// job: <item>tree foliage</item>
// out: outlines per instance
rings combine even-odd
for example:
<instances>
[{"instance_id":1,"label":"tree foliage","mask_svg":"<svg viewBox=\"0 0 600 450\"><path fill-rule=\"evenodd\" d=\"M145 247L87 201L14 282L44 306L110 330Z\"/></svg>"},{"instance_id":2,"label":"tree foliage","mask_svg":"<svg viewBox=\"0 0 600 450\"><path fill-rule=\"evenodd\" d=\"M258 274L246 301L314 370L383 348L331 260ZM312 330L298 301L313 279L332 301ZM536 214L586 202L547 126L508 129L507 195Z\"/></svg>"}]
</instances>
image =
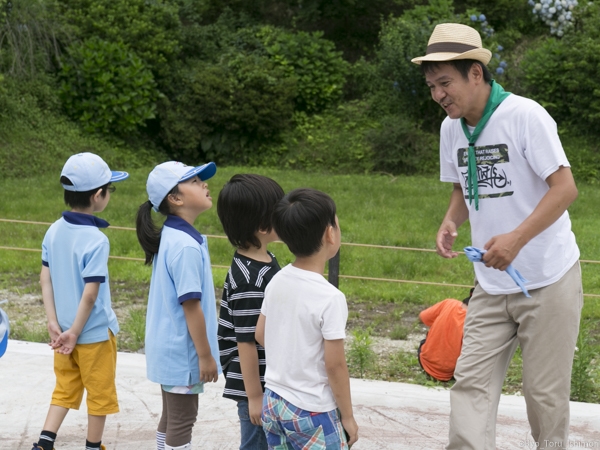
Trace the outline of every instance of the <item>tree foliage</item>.
<instances>
[{"instance_id":1,"label":"tree foliage","mask_svg":"<svg viewBox=\"0 0 600 450\"><path fill-rule=\"evenodd\" d=\"M80 39L98 38L108 42L124 44L127 48L136 53L153 70L163 72L166 64L176 56L179 48L179 35L181 25L178 14L178 6L171 1L165 0L58 0L61 6L63 17L75 28L77 35Z\"/></svg>"},{"instance_id":2,"label":"tree foliage","mask_svg":"<svg viewBox=\"0 0 600 450\"><path fill-rule=\"evenodd\" d=\"M62 51L62 47L71 40L69 29L64 20L58 13L56 2L52 0L22 0L17 2L5 0L0 0L0 69L5 73L18 78L30 78L42 72L49 72L55 70Z\"/></svg>"},{"instance_id":3,"label":"tree foliage","mask_svg":"<svg viewBox=\"0 0 600 450\"><path fill-rule=\"evenodd\" d=\"M587 133L597 134L597 124L600 117L600 90L595 80L600 66L600 3L591 3L580 11L575 32L566 34L562 39L551 37L541 40L536 47L527 52L522 62L526 92L543 105L559 123L565 123Z\"/></svg>"},{"instance_id":4,"label":"tree foliage","mask_svg":"<svg viewBox=\"0 0 600 450\"><path fill-rule=\"evenodd\" d=\"M217 64L208 64L198 61L187 67L182 67L170 81L166 96L160 103L159 113L162 139L173 155L185 161L193 162L203 157L221 162L242 163L248 159L248 152L256 150L258 144L274 139L288 124L293 111L293 99L295 95L295 80L283 76L280 70L267 59L254 55L238 55Z\"/></svg>"},{"instance_id":5,"label":"tree foliage","mask_svg":"<svg viewBox=\"0 0 600 450\"><path fill-rule=\"evenodd\" d=\"M153 76L139 57L129 51L124 44L107 42L96 38L92 38L79 44L70 47L69 58L65 61L60 76L62 80L60 95L67 113L82 124L87 131L92 132L112 133L123 135L133 132L147 120L154 117L158 93Z\"/></svg>"}]
</instances>

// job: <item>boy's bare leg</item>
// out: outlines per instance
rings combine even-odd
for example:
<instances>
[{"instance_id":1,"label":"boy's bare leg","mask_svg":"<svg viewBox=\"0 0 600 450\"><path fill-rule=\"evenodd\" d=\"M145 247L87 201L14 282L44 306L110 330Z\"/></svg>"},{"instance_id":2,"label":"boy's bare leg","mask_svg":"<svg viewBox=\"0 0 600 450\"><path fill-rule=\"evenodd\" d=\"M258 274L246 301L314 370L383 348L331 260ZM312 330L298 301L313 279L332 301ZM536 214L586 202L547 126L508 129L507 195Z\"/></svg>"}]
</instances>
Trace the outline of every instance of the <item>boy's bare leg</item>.
<instances>
[{"instance_id":1,"label":"boy's bare leg","mask_svg":"<svg viewBox=\"0 0 600 450\"><path fill-rule=\"evenodd\" d=\"M105 425L106 418L105 414L104 416L88 415L88 427L87 440L90 442L101 442Z\"/></svg>"},{"instance_id":2,"label":"boy's bare leg","mask_svg":"<svg viewBox=\"0 0 600 450\"><path fill-rule=\"evenodd\" d=\"M43 429L50 432L57 433L64 419L69 411L70 409L55 405L50 405L50 406Z\"/></svg>"}]
</instances>

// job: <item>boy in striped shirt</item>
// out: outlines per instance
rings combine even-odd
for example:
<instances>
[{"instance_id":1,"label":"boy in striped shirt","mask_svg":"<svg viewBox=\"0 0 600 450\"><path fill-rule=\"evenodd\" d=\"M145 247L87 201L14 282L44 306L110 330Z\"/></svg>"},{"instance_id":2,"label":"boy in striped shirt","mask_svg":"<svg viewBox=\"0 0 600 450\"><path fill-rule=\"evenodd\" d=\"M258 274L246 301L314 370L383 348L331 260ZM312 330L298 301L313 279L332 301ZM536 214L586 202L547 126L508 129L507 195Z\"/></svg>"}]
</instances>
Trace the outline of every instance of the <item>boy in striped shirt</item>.
<instances>
[{"instance_id":1,"label":"boy in striped shirt","mask_svg":"<svg viewBox=\"0 0 600 450\"><path fill-rule=\"evenodd\" d=\"M272 209L284 195L282 188L272 179L255 174L239 174L233 176L220 192L217 204L218 215L228 239L236 249L230 269L225 280L219 315L218 339L221 363L226 382L223 396L236 401L240 420L241 439L240 450L268 449L261 422L261 414L264 388L265 356L264 348L255 341L255 329L261 309L265 287L280 268L275 256L267 250L267 244L278 239L271 223Z\"/></svg>"}]
</instances>

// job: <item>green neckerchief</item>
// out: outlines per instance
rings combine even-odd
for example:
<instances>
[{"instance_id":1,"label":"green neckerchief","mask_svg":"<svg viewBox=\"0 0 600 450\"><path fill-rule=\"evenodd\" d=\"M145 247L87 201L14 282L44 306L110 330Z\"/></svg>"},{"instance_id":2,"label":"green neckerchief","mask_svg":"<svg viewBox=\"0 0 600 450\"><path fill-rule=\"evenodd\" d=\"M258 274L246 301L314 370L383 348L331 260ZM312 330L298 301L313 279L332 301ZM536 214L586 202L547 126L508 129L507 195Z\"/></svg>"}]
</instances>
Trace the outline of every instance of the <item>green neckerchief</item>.
<instances>
[{"instance_id":1,"label":"green neckerchief","mask_svg":"<svg viewBox=\"0 0 600 450\"><path fill-rule=\"evenodd\" d=\"M479 136L485 127L488 121L497 108L510 94L503 89L504 88L493 80L490 82L491 88L491 92L482 116L471 135L466 123L464 117L460 119L463 131L469 143L468 152L468 161L467 184L468 188L469 204L475 199L475 210L479 209L478 179L476 159L474 147Z\"/></svg>"}]
</instances>

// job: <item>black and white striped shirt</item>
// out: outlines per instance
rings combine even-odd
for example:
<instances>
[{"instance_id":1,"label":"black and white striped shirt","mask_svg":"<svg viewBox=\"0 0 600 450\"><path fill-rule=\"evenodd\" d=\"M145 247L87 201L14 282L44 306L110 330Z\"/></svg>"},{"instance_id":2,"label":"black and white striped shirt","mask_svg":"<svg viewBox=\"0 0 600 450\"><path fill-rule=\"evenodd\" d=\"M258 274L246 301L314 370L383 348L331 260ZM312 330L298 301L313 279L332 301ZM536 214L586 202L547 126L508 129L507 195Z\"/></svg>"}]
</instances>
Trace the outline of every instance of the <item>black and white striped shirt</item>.
<instances>
[{"instance_id":1,"label":"black and white striped shirt","mask_svg":"<svg viewBox=\"0 0 600 450\"><path fill-rule=\"evenodd\" d=\"M281 269L274 255L268 252L272 260L270 264L250 259L241 255L236 251L225 281L220 308L218 334L218 339L220 354L220 360L226 380L223 397L238 400L247 400L240 364L237 342L255 342L254 334L263 301L265 288L272 278ZM264 391L264 376L266 364L264 348L256 343L259 361L259 370L261 383Z\"/></svg>"}]
</instances>

